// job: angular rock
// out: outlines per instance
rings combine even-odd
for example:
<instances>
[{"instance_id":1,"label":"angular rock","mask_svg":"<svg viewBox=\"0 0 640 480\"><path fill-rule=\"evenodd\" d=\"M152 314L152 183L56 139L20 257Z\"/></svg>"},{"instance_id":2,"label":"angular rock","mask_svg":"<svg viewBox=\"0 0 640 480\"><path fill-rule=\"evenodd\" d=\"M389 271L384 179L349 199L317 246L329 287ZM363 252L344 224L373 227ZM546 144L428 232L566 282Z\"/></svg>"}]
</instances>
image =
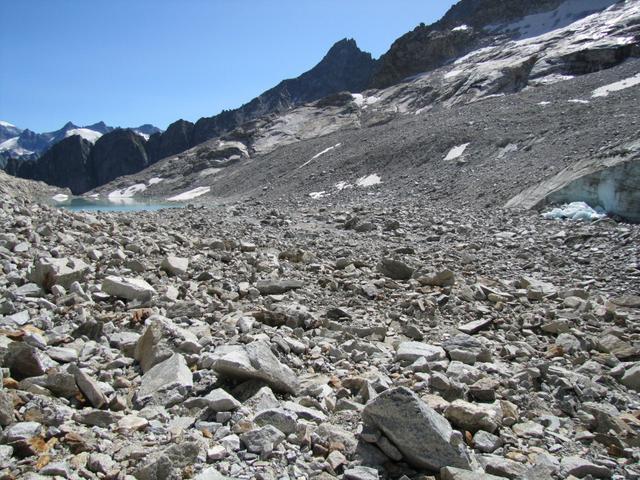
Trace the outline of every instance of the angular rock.
<instances>
[{"instance_id":1,"label":"angular rock","mask_svg":"<svg viewBox=\"0 0 640 480\"><path fill-rule=\"evenodd\" d=\"M493 322L493 318L484 318L486 319L481 319L470 322L460 325L457 327L460 332L471 335L477 333L491 325Z\"/></svg>"},{"instance_id":2,"label":"angular rock","mask_svg":"<svg viewBox=\"0 0 640 480\"><path fill-rule=\"evenodd\" d=\"M190 392L193 387L193 376L182 355L175 353L170 357L152 367L143 375L141 384L135 396L135 403L140 406L149 405L155 405L170 406L181 402Z\"/></svg>"},{"instance_id":3,"label":"angular rock","mask_svg":"<svg viewBox=\"0 0 640 480\"><path fill-rule=\"evenodd\" d=\"M383 275L392 279L397 280L409 280L415 270L404 263L400 261L392 259L384 259L380 261L376 269Z\"/></svg>"},{"instance_id":4,"label":"angular rock","mask_svg":"<svg viewBox=\"0 0 640 480\"><path fill-rule=\"evenodd\" d=\"M187 258L171 256L166 256L163 260L161 264L161 269L172 275L177 276L181 276L186 274L188 270L189 264L189 259Z\"/></svg>"},{"instance_id":5,"label":"angular rock","mask_svg":"<svg viewBox=\"0 0 640 480\"><path fill-rule=\"evenodd\" d=\"M465 470L453 467L445 467L440 470L440 479L443 480L502 480L505 478L497 476L475 471Z\"/></svg>"},{"instance_id":6,"label":"angular rock","mask_svg":"<svg viewBox=\"0 0 640 480\"><path fill-rule=\"evenodd\" d=\"M435 346L419 342L403 342L399 344L395 357L396 361L413 363L415 361L422 358L429 362L442 360L446 359L446 351L441 347Z\"/></svg>"},{"instance_id":7,"label":"angular rock","mask_svg":"<svg viewBox=\"0 0 640 480\"><path fill-rule=\"evenodd\" d=\"M442 270L418 270L412 275L421 285L430 286L436 286L441 287L450 286L455 283L455 277L454 272L448 269Z\"/></svg>"},{"instance_id":8,"label":"angular rock","mask_svg":"<svg viewBox=\"0 0 640 480\"><path fill-rule=\"evenodd\" d=\"M95 381L88 375L76 366L74 365L70 365L68 371L74 375L75 381L79 389L82 393L89 401L93 407L99 409L104 408L107 404L108 400Z\"/></svg>"},{"instance_id":9,"label":"angular rock","mask_svg":"<svg viewBox=\"0 0 640 480\"><path fill-rule=\"evenodd\" d=\"M280 362L265 342L257 341L244 346L233 346L220 349L220 356L213 361L212 369L221 376L236 379L255 379L262 380L274 389L282 392L295 394L299 387L297 377L290 368Z\"/></svg>"},{"instance_id":10,"label":"angular rock","mask_svg":"<svg viewBox=\"0 0 640 480\"><path fill-rule=\"evenodd\" d=\"M343 480L378 480L379 478L378 470L374 468L362 466L358 466L344 471Z\"/></svg>"},{"instance_id":11,"label":"angular rock","mask_svg":"<svg viewBox=\"0 0 640 480\"><path fill-rule=\"evenodd\" d=\"M261 280L256 283L256 287L262 295L273 295L282 294L287 292L291 290L301 289L304 285L303 281L293 280Z\"/></svg>"},{"instance_id":12,"label":"angular rock","mask_svg":"<svg viewBox=\"0 0 640 480\"><path fill-rule=\"evenodd\" d=\"M217 412L226 412L238 409L242 404L231 395L222 389L219 388L212 391L204 397L207 407L211 410Z\"/></svg>"},{"instance_id":13,"label":"angular rock","mask_svg":"<svg viewBox=\"0 0 640 480\"><path fill-rule=\"evenodd\" d=\"M74 258L51 258L45 257L37 260L34 265L28 276L30 280L46 290L50 290L53 285L59 285L68 290L72 283L78 281L82 281L90 267L80 259Z\"/></svg>"},{"instance_id":14,"label":"angular rock","mask_svg":"<svg viewBox=\"0 0 640 480\"><path fill-rule=\"evenodd\" d=\"M107 276L102 283L102 291L107 294L116 297L128 300L148 301L155 295L156 291L153 287L144 280L140 278L127 278L116 276Z\"/></svg>"},{"instance_id":15,"label":"angular rock","mask_svg":"<svg viewBox=\"0 0 640 480\"><path fill-rule=\"evenodd\" d=\"M59 365L49 357L42 351L23 342L10 342L5 361L6 366L10 369L12 377L19 380L24 378L40 376L45 374L49 369Z\"/></svg>"},{"instance_id":16,"label":"angular rock","mask_svg":"<svg viewBox=\"0 0 640 480\"><path fill-rule=\"evenodd\" d=\"M587 460L577 456L563 457L560 463L560 468L564 475L572 475L578 478L583 478L589 475L594 478L604 478L606 479L611 478L612 473L609 468L601 465L597 465Z\"/></svg>"},{"instance_id":17,"label":"angular rock","mask_svg":"<svg viewBox=\"0 0 640 480\"><path fill-rule=\"evenodd\" d=\"M103 428L107 428L116 423L117 419L114 413L109 411L92 409L85 409L73 415L73 419L77 422L85 425L96 426Z\"/></svg>"},{"instance_id":18,"label":"angular rock","mask_svg":"<svg viewBox=\"0 0 640 480\"><path fill-rule=\"evenodd\" d=\"M240 436L241 441L250 452L262 454L272 452L285 438L285 434L276 428L268 424L267 426L257 429L252 430L241 435Z\"/></svg>"},{"instance_id":19,"label":"angular rock","mask_svg":"<svg viewBox=\"0 0 640 480\"><path fill-rule=\"evenodd\" d=\"M297 415L283 408L273 408L269 409L263 410L256 415L253 420L256 425L262 426L271 425L287 435L295 432L297 425Z\"/></svg>"},{"instance_id":20,"label":"angular rock","mask_svg":"<svg viewBox=\"0 0 640 480\"><path fill-rule=\"evenodd\" d=\"M6 428L2 435L2 442L12 447L23 456L33 455L35 453L32 439L39 436L43 432L43 428L41 424L37 422L18 422Z\"/></svg>"},{"instance_id":21,"label":"angular rock","mask_svg":"<svg viewBox=\"0 0 640 480\"><path fill-rule=\"evenodd\" d=\"M463 429L473 432L483 430L492 433L501 425L502 419L502 414L500 410L493 405L476 404L464 401L459 399L452 402L445 411L445 417L455 425Z\"/></svg>"},{"instance_id":22,"label":"angular rock","mask_svg":"<svg viewBox=\"0 0 640 480\"><path fill-rule=\"evenodd\" d=\"M640 392L640 363L639 363L626 370L620 382L627 387L636 391L636 392Z\"/></svg>"},{"instance_id":23,"label":"angular rock","mask_svg":"<svg viewBox=\"0 0 640 480\"><path fill-rule=\"evenodd\" d=\"M155 365L169 357L175 352L179 352L187 354L198 353L201 347L196 336L192 333L178 326L171 320L160 315L153 315L146 320L148 324L142 335L138 340L135 348L134 357L141 365L143 372L147 371Z\"/></svg>"},{"instance_id":24,"label":"angular rock","mask_svg":"<svg viewBox=\"0 0 640 480\"><path fill-rule=\"evenodd\" d=\"M463 446L455 443L453 431L445 418L433 410L410 390L404 387L400 387L385 391L365 406L362 415L365 424L378 428L402 453L406 461L415 467L433 470L437 470L446 466L456 466L462 468L469 468L469 458Z\"/></svg>"},{"instance_id":25,"label":"angular rock","mask_svg":"<svg viewBox=\"0 0 640 480\"><path fill-rule=\"evenodd\" d=\"M0 427L5 427L9 425L14 422L15 418L15 413L13 400L11 395L7 392L3 390L0 390Z\"/></svg>"}]
</instances>

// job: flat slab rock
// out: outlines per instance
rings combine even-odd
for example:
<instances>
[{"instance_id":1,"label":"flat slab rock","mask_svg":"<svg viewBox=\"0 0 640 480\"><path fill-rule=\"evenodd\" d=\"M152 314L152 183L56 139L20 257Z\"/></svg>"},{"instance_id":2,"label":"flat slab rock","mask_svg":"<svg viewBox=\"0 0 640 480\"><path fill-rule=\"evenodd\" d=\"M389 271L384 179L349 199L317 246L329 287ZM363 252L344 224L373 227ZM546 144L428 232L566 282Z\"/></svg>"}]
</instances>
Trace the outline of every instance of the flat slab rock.
<instances>
[{"instance_id":1,"label":"flat slab rock","mask_svg":"<svg viewBox=\"0 0 640 480\"><path fill-rule=\"evenodd\" d=\"M301 289L304 285L303 281L294 280L261 280L256 283L256 287L262 295L273 295L282 294L287 292L291 290Z\"/></svg>"},{"instance_id":2,"label":"flat slab rock","mask_svg":"<svg viewBox=\"0 0 640 480\"><path fill-rule=\"evenodd\" d=\"M107 276L102 283L102 291L112 296L129 300L137 300L146 301L151 299L156 292L156 290L147 282L140 278L128 278L116 276Z\"/></svg>"},{"instance_id":3,"label":"flat slab rock","mask_svg":"<svg viewBox=\"0 0 640 480\"><path fill-rule=\"evenodd\" d=\"M220 356L213 362L212 369L221 376L236 379L255 379L262 380L275 390L294 394L298 391L299 385L297 378L291 369L279 361L266 343L258 341L245 345L223 347L218 350Z\"/></svg>"},{"instance_id":4,"label":"flat slab rock","mask_svg":"<svg viewBox=\"0 0 640 480\"><path fill-rule=\"evenodd\" d=\"M412 391L404 387L400 387L385 391L366 405L362 413L365 424L379 429L395 446L402 454L405 460L414 467L436 471L446 466L453 466L463 468L470 468L469 456L462 445L454 444L453 431L448 421L425 403Z\"/></svg>"}]
</instances>

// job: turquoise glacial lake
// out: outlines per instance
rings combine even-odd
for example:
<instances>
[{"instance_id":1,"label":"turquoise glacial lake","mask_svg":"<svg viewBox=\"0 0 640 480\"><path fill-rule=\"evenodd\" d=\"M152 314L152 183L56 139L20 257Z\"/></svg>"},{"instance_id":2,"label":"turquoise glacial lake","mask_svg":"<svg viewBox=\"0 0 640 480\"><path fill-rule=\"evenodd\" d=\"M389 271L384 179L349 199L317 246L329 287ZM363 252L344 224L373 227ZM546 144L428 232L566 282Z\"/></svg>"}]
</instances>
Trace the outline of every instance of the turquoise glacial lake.
<instances>
[{"instance_id":1,"label":"turquoise glacial lake","mask_svg":"<svg viewBox=\"0 0 640 480\"><path fill-rule=\"evenodd\" d=\"M184 205L179 202L169 202L157 199L139 199L131 198L103 199L96 199L81 197L72 197L67 200L61 201L51 201L51 204L56 207L74 211L105 212L125 212L148 211L155 211L167 208L180 208Z\"/></svg>"}]
</instances>

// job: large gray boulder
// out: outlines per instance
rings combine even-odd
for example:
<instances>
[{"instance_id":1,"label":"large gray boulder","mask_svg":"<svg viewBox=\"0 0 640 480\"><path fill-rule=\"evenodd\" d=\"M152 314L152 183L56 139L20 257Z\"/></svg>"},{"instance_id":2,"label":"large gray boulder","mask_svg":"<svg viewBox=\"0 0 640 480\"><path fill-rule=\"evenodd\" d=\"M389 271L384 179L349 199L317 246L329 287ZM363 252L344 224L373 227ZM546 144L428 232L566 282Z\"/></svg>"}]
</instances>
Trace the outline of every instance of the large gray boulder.
<instances>
[{"instance_id":1,"label":"large gray boulder","mask_svg":"<svg viewBox=\"0 0 640 480\"><path fill-rule=\"evenodd\" d=\"M171 275L180 276L186 274L189 264L189 260L188 258L172 256L168 256L163 259L161 265L161 269Z\"/></svg>"},{"instance_id":2,"label":"large gray boulder","mask_svg":"<svg viewBox=\"0 0 640 480\"><path fill-rule=\"evenodd\" d=\"M134 357L140 364L144 372L148 371L152 367L162 361L172 356L174 352L179 352L187 354L199 352L201 347L196 336L192 333L178 326L171 320L160 315L153 315L147 321L147 326L142 335L138 340L135 349Z\"/></svg>"},{"instance_id":3,"label":"large gray boulder","mask_svg":"<svg viewBox=\"0 0 640 480\"><path fill-rule=\"evenodd\" d=\"M82 281L90 266L78 258L51 258L45 257L37 260L28 275L29 280L48 290L54 285L59 285L68 290L74 281Z\"/></svg>"},{"instance_id":4,"label":"large gray boulder","mask_svg":"<svg viewBox=\"0 0 640 480\"><path fill-rule=\"evenodd\" d=\"M395 280L409 280L414 272L415 269L398 260L386 258L388 259L382 259L377 266L377 270L383 275Z\"/></svg>"},{"instance_id":5,"label":"large gray boulder","mask_svg":"<svg viewBox=\"0 0 640 480\"><path fill-rule=\"evenodd\" d=\"M247 345L223 347L217 351L217 358L213 361L212 369L222 377L234 379L255 379L263 381L277 391L295 394L298 390L299 386L297 378L293 371L287 366L281 363L265 342L257 341Z\"/></svg>"},{"instance_id":6,"label":"large gray boulder","mask_svg":"<svg viewBox=\"0 0 640 480\"><path fill-rule=\"evenodd\" d=\"M402 454L405 460L414 467L436 471L446 466L469 468L469 458L463 446L454 441L452 428L446 419L431 408L410 390L404 387L400 387L385 391L366 405L362 413L362 417L366 425L380 430L395 446Z\"/></svg>"},{"instance_id":7,"label":"large gray boulder","mask_svg":"<svg viewBox=\"0 0 640 480\"><path fill-rule=\"evenodd\" d=\"M58 363L53 360L45 353L37 348L22 342L13 342L9 345L5 359L5 364L10 370L11 376L19 380L26 378L44 375L49 369L58 366Z\"/></svg>"},{"instance_id":8,"label":"large gray boulder","mask_svg":"<svg viewBox=\"0 0 640 480\"><path fill-rule=\"evenodd\" d=\"M116 276L108 276L103 280L102 287L102 291L112 296L128 300L134 300L147 301L151 299L156 292L154 288L147 282L140 278L127 278Z\"/></svg>"},{"instance_id":9,"label":"large gray boulder","mask_svg":"<svg viewBox=\"0 0 640 480\"><path fill-rule=\"evenodd\" d=\"M135 404L141 407L147 405L152 405L171 406L183 401L193 388L193 378L192 373L188 367L183 356L177 353L153 367L143 375L141 384L135 396Z\"/></svg>"}]
</instances>

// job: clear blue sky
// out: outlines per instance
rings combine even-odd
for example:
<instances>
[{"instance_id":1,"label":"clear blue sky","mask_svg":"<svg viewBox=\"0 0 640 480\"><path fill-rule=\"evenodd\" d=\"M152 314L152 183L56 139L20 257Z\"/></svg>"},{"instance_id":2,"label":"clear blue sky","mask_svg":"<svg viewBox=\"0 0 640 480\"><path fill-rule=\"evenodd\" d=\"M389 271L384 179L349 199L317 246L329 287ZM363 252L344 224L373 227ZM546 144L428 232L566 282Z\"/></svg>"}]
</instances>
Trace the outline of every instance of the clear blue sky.
<instances>
[{"instance_id":1,"label":"clear blue sky","mask_svg":"<svg viewBox=\"0 0 640 480\"><path fill-rule=\"evenodd\" d=\"M136 126L143 123L152 123L162 128L181 117L192 121L241 105L286 78L294 77L314 66L335 42L345 37L355 38L360 48L378 57L386 51L394 40L422 22L431 23L442 16L456 0L106 0L0 0L0 119L40 132L58 129L68 120L83 126L102 120L112 126Z\"/></svg>"}]
</instances>

